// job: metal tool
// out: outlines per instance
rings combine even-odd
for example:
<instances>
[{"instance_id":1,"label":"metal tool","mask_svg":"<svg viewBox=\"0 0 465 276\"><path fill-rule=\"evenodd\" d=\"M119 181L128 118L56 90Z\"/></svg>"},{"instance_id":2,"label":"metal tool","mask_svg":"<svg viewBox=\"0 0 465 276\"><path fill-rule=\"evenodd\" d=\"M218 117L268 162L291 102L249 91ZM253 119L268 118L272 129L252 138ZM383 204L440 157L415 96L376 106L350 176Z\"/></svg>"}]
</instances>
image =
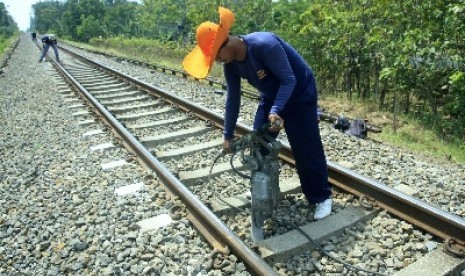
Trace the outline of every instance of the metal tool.
<instances>
[{"instance_id":1,"label":"metal tool","mask_svg":"<svg viewBox=\"0 0 465 276\"><path fill-rule=\"evenodd\" d=\"M235 140L231 145L232 153L230 160L231 166L236 173L242 177L250 179L251 189L251 230L253 241L264 240L264 228L265 221L273 216L276 212L278 208L280 191L279 186L279 169L278 154L281 147L281 143L271 136L268 130L270 126L269 122L263 126L259 130L255 130L250 133ZM233 162L235 158L239 153L241 163L250 170L250 175L244 174L235 168ZM215 159L211 167L211 169L219 157L223 156L227 153L223 150ZM280 121L275 121L274 125L279 127Z\"/></svg>"}]
</instances>

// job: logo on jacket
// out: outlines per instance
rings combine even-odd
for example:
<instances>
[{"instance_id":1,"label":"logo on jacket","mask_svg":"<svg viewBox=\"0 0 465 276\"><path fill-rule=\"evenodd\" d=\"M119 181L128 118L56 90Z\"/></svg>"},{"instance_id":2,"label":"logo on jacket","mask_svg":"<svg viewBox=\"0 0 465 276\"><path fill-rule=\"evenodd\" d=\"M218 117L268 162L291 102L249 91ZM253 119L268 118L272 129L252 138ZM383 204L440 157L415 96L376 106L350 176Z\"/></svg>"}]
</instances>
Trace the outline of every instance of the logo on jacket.
<instances>
[{"instance_id":1,"label":"logo on jacket","mask_svg":"<svg viewBox=\"0 0 465 276\"><path fill-rule=\"evenodd\" d=\"M257 75L260 80L261 80L267 76L265 70L259 70L258 72L257 70Z\"/></svg>"}]
</instances>

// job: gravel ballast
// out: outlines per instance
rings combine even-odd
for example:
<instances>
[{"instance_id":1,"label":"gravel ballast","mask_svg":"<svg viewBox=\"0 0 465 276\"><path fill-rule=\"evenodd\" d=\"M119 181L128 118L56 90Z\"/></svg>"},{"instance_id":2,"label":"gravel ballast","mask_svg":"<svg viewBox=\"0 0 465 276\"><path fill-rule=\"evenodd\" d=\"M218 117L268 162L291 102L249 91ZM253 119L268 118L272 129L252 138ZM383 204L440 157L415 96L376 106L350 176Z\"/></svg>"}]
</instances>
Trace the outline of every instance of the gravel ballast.
<instances>
[{"instance_id":1,"label":"gravel ballast","mask_svg":"<svg viewBox=\"0 0 465 276\"><path fill-rule=\"evenodd\" d=\"M195 275L206 272L210 275L222 275L219 271L211 268L211 249L186 219L174 220L166 227L150 231L150 235L140 231L140 222L153 217L164 217L177 202L170 199L155 179L147 178L147 172L136 164L131 162L116 170L102 169L102 163L126 159L129 152L119 147L101 151L91 151L89 147L108 142L118 146L117 139L106 132L100 135L83 136L88 131L107 128L101 123L97 122L84 126L77 124L81 119L93 117L76 117L63 95L59 78L49 62L37 63L40 52L25 34L0 77L0 105L1 109L0 146L0 275L101 275L152 274ZM465 165L416 156L411 152L371 141L350 137L335 130L332 125L321 122L320 127L323 141L328 159L392 187L413 194L431 204L465 218ZM332 239L322 245L339 257L375 270L388 266L388 272L399 270L436 247L433 238L383 212L380 216L367 225L359 225L347 230L344 236ZM217 88L203 85L189 79L182 79L101 55L78 51L90 58L176 94L199 103L213 111L223 113L224 95L214 93ZM328 273L348 273L340 265L314 251L295 258L288 263L274 266L284 275L324 275ZM223 263L231 275L249 275L245 267L231 255ZM240 121L250 125L256 104L244 98ZM128 196L117 195L117 189L143 182L143 190ZM343 207L348 198L334 194L336 205ZM371 251L384 256L380 259L373 257ZM66 54L61 57L66 64ZM379 225L386 230L380 232Z\"/></svg>"},{"instance_id":2,"label":"gravel ballast","mask_svg":"<svg viewBox=\"0 0 465 276\"><path fill-rule=\"evenodd\" d=\"M185 218L169 220L170 209L179 203L170 199L155 178L149 178L146 171L138 164L129 162L118 169L104 169L103 163L127 159L128 153L124 148L116 147L103 151L90 151L91 147L103 142L119 143L108 133L86 136L87 131L106 128L100 121L84 126L78 124L80 117L73 116L72 103L67 103L62 95L62 82L49 62L37 63L41 51L24 35L0 77L0 104L1 108L0 143L0 233L0 275L160 275L172 274L177 275L207 271L213 275L219 275L220 271L212 267L212 249ZM147 232L141 231L141 222L151 218L164 218L168 220L167 226ZM247 275L246 268L233 257L224 257L232 274ZM143 182L143 188L136 193L129 195L118 194L119 189Z\"/></svg>"}]
</instances>

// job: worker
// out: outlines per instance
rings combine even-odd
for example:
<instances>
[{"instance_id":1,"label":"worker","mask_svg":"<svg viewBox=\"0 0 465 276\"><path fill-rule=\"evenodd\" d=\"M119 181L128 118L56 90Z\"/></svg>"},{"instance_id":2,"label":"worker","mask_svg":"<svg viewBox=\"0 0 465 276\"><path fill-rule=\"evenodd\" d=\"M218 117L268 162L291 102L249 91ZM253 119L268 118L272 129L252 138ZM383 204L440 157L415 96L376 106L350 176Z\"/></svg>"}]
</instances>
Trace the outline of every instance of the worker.
<instances>
[{"instance_id":1,"label":"worker","mask_svg":"<svg viewBox=\"0 0 465 276\"><path fill-rule=\"evenodd\" d=\"M39 62L42 62L48 51L50 47L52 47L54 51L56 59L58 62L60 61L58 53L56 36L53 34L46 34L41 38L43 45L43 50L39 60Z\"/></svg>"},{"instance_id":2,"label":"worker","mask_svg":"<svg viewBox=\"0 0 465 276\"><path fill-rule=\"evenodd\" d=\"M266 123L271 123L270 131L276 138L280 130L284 128L294 156L302 190L309 203L316 205L314 219L318 220L329 216L332 209L331 188L328 182L328 175L326 159L319 131L317 113L317 90L316 83L312 69L291 45L275 34L270 32L256 32L239 36L233 36L228 33L235 19L234 14L228 9L219 7L220 20L219 24L207 21L199 25L196 31L197 46L183 59L183 67L192 76L199 79L205 78L211 70L215 60L223 65L223 72L226 80L227 88L224 128L224 139L223 146L224 150L231 152L231 145L240 109L241 97L241 79L245 79L260 92L260 98L256 112L253 126L256 130Z\"/></svg>"}]
</instances>

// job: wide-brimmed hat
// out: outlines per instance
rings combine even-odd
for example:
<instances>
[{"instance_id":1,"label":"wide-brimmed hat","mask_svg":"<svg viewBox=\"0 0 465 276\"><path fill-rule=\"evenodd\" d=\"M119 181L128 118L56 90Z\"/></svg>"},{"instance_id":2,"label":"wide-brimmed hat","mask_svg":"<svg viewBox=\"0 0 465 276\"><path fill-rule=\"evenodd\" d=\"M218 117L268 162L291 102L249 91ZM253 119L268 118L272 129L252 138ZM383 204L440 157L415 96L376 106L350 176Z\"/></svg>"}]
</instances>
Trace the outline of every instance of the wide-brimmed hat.
<instances>
[{"instance_id":1,"label":"wide-brimmed hat","mask_svg":"<svg viewBox=\"0 0 465 276\"><path fill-rule=\"evenodd\" d=\"M182 63L185 70L192 76L196 78L202 79L206 77L212 68L215 58L222 44L225 42L229 35L229 31L234 21L235 17L231 10L219 6L220 23L218 24L208 21L199 25L196 31L197 46L185 57Z\"/></svg>"}]
</instances>

